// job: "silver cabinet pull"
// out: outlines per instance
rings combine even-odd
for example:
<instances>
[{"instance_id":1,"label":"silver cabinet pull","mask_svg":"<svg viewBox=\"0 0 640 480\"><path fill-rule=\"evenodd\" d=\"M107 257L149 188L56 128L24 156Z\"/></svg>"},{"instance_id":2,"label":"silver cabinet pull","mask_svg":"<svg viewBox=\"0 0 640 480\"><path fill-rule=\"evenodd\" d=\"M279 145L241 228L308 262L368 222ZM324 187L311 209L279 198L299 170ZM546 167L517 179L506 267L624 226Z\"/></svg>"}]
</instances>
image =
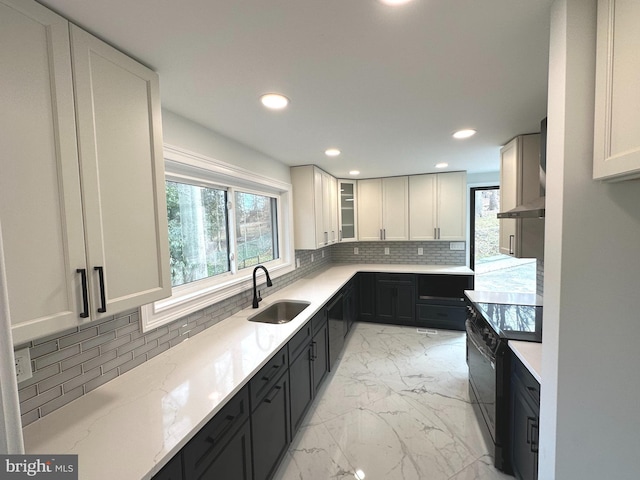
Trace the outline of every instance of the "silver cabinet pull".
<instances>
[{"instance_id":1,"label":"silver cabinet pull","mask_svg":"<svg viewBox=\"0 0 640 480\"><path fill-rule=\"evenodd\" d=\"M510 235L509 238L509 254L513 255L514 253L513 245L515 238L515 236L514 235Z\"/></svg>"}]
</instances>

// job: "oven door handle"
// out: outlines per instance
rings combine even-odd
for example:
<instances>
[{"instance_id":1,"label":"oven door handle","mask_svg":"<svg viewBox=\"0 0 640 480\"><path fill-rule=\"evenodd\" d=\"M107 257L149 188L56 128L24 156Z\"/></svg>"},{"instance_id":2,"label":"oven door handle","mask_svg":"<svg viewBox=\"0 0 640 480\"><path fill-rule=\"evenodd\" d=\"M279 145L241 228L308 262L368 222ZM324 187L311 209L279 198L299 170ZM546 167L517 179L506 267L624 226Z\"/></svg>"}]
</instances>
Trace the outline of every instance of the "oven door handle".
<instances>
[{"instance_id":1,"label":"oven door handle","mask_svg":"<svg viewBox=\"0 0 640 480\"><path fill-rule=\"evenodd\" d=\"M481 345L475 337L474 333L467 330L467 337L485 360L490 364L492 369L495 370L495 359L488 350L486 346Z\"/></svg>"}]
</instances>

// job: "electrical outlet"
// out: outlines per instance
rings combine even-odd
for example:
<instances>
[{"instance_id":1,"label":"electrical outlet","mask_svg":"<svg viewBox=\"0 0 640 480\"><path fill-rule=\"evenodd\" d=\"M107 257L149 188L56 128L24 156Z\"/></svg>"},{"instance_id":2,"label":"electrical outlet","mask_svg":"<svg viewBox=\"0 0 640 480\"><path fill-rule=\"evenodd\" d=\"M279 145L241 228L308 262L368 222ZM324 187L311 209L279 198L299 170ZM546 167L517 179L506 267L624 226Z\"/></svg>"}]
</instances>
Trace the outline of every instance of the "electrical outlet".
<instances>
[{"instance_id":1,"label":"electrical outlet","mask_svg":"<svg viewBox=\"0 0 640 480\"><path fill-rule=\"evenodd\" d=\"M389 255L390 251L389 247L385 247L384 249L384 253L385 255Z\"/></svg>"},{"instance_id":2,"label":"electrical outlet","mask_svg":"<svg viewBox=\"0 0 640 480\"><path fill-rule=\"evenodd\" d=\"M15 358L16 378L18 383L22 382L31 378L33 374L32 374L30 354L29 347L21 349L15 352Z\"/></svg>"},{"instance_id":3,"label":"electrical outlet","mask_svg":"<svg viewBox=\"0 0 640 480\"><path fill-rule=\"evenodd\" d=\"M358 255L359 253L359 249L358 247L354 247L354 255Z\"/></svg>"},{"instance_id":4,"label":"electrical outlet","mask_svg":"<svg viewBox=\"0 0 640 480\"><path fill-rule=\"evenodd\" d=\"M450 250L455 251L464 251L465 249L465 242L450 242L450 247L449 245Z\"/></svg>"},{"instance_id":5,"label":"electrical outlet","mask_svg":"<svg viewBox=\"0 0 640 480\"><path fill-rule=\"evenodd\" d=\"M418 255L423 255L423 247L419 247L418 250Z\"/></svg>"},{"instance_id":6,"label":"electrical outlet","mask_svg":"<svg viewBox=\"0 0 640 480\"><path fill-rule=\"evenodd\" d=\"M300 259L298 258L296 258L296 268L300 268Z\"/></svg>"},{"instance_id":7,"label":"electrical outlet","mask_svg":"<svg viewBox=\"0 0 640 480\"><path fill-rule=\"evenodd\" d=\"M324 250L321 251L322 257L323 259L325 255L325 254Z\"/></svg>"},{"instance_id":8,"label":"electrical outlet","mask_svg":"<svg viewBox=\"0 0 640 480\"><path fill-rule=\"evenodd\" d=\"M314 254L311 254L311 261L313 264L314 260Z\"/></svg>"}]
</instances>

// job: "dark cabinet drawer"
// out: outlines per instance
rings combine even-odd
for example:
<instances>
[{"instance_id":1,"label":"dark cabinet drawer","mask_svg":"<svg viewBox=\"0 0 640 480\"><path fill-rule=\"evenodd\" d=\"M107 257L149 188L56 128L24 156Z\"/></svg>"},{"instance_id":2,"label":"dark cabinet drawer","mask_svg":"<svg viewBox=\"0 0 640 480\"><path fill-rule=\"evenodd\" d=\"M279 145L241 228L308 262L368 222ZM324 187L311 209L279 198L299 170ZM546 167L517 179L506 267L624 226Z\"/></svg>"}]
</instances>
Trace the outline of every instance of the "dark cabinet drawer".
<instances>
[{"instance_id":1,"label":"dark cabinet drawer","mask_svg":"<svg viewBox=\"0 0 640 480\"><path fill-rule=\"evenodd\" d=\"M411 274L382 273L378 273L376 276L377 281L381 281L395 284L414 285L415 275Z\"/></svg>"},{"instance_id":2,"label":"dark cabinet drawer","mask_svg":"<svg viewBox=\"0 0 640 480\"><path fill-rule=\"evenodd\" d=\"M437 303L417 303L417 321L418 325L427 327L447 329L465 331L466 310L462 302L456 305Z\"/></svg>"},{"instance_id":3,"label":"dark cabinet drawer","mask_svg":"<svg viewBox=\"0 0 640 480\"><path fill-rule=\"evenodd\" d=\"M326 325L327 321L327 315L324 307L315 314L311 321L313 334L314 335L324 326Z\"/></svg>"},{"instance_id":4,"label":"dark cabinet drawer","mask_svg":"<svg viewBox=\"0 0 640 480\"><path fill-rule=\"evenodd\" d=\"M278 378L288 369L288 346L285 346L251 379L249 384L250 390L251 409L253 411L265 395L270 392L273 386L278 380Z\"/></svg>"},{"instance_id":5,"label":"dark cabinet drawer","mask_svg":"<svg viewBox=\"0 0 640 480\"><path fill-rule=\"evenodd\" d=\"M245 386L213 419L206 424L186 446L183 450L184 470L186 479L202 478L205 473L210 471L211 466L222 453L233 436L249 418L249 399L248 390Z\"/></svg>"},{"instance_id":6,"label":"dark cabinet drawer","mask_svg":"<svg viewBox=\"0 0 640 480\"><path fill-rule=\"evenodd\" d=\"M312 337L312 322L310 321L288 342L289 356L289 364L293 363L302 352L307 348L311 341Z\"/></svg>"}]
</instances>

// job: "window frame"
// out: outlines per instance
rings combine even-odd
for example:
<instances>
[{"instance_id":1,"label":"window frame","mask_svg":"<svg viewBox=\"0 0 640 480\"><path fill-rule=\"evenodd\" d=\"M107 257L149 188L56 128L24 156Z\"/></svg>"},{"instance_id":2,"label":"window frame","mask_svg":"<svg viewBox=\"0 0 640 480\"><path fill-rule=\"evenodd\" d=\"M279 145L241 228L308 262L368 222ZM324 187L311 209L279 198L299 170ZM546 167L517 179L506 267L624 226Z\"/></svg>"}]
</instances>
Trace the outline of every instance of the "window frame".
<instances>
[{"instance_id":1,"label":"window frame","mask_svg":"<svg viewBox=\"0 0 640 480\"><path fill-rule=\"evenodd\" d=\"M279 258L262 264L269 270L272 280L295 270L294 255L292 188L291 184L254 173L248 170L177 147L164 144L165 180L176 181L211 188L220 188L227 191L227 198L232 204L232 208L227 210L228 214L230 252L233 251L234 256L230 263L230 271L200 280L173 287L171 296L141 307L140 312L142 331L146 332L203 309L211 305L252 288L252 267L238 269L236 260L235 215L235 192L238 191L276 198L276 212ZM260 283L264 282L264 277L260 277Z\"/></svg>"}]
</instances>

